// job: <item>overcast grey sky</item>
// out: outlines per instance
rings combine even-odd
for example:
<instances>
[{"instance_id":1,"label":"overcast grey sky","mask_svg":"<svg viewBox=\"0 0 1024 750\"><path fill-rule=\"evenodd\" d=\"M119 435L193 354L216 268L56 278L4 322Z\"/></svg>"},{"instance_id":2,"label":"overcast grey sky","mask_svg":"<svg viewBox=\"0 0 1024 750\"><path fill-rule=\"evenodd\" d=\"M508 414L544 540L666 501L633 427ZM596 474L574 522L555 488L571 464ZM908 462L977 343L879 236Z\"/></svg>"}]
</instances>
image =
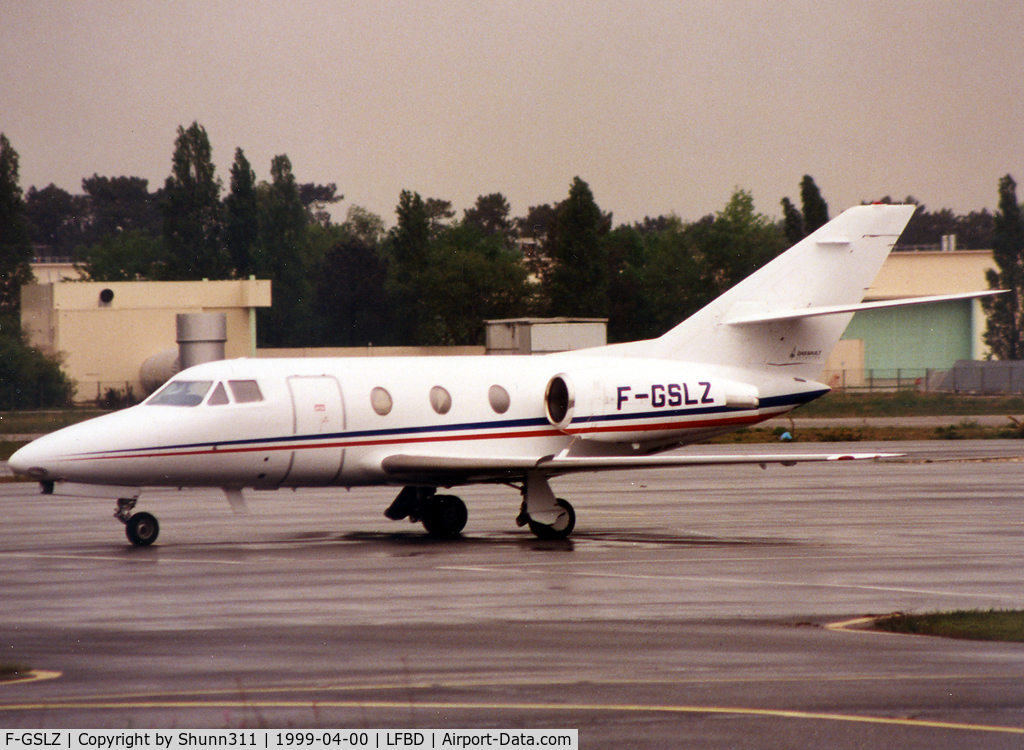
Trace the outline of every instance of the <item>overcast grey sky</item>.
<instances>
[{"instance_id":1,"label":"overcast grey sky","mask_svg":"<svg viewBox=\"0 0 1024 750\"><path fill-rule=\"evenodd\" d=\"M92 174L145 176L154 190L169 175L176 128L196 120L207 129L225 186L236 147L242 147L261 180L268 178L271 157L286 152L300 182L335 182L346 198L335 218L353 203L379 213L390 226L401 189L452 200L460 215L481 194L502 191L520 216L531 205L562 200L576 174L589 183L600 206L621 222L672 212L689 221L722 208L736 186L752 192L758 210L779 217L781 197L797 198L801 175L812 174L834 214L865 199L913 195L933 209L949 207L959 212L996 207L998 179L1007 172L1024 181L1024 18L1019 0L931 1L579 0L422 0L272 1L264 0L56 0L52 2L5 2L0 10L4 76L0 97L0 126L21 156L21 184L81 191L81 179Z\"/></svg>"}]
</instances>

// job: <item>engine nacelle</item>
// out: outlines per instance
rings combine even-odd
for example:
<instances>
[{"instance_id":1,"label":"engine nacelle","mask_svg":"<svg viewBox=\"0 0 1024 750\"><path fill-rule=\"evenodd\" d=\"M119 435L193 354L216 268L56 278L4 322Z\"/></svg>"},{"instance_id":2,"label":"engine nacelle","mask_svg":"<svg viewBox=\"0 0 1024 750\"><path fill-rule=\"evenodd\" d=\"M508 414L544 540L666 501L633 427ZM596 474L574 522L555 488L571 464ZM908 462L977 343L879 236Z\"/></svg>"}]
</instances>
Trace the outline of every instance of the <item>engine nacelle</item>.
<instances>
[{"instance_id":1,"label":"engine nacelle","mask_svg":"<svg viewBox=\"0 0 1024 750\"><path fill-rule=\"evenodd\" d=\"M675 437L701 430L714 432L716 428L752 420L759 406L759 392L752 385L706 375L659 360L634 363L627 367L599 368L560 373L549 380L545 393L545 408L547 417L552 426L565 433L595 441L640 443L669 441Z\"/></svg>"}]
</instances>

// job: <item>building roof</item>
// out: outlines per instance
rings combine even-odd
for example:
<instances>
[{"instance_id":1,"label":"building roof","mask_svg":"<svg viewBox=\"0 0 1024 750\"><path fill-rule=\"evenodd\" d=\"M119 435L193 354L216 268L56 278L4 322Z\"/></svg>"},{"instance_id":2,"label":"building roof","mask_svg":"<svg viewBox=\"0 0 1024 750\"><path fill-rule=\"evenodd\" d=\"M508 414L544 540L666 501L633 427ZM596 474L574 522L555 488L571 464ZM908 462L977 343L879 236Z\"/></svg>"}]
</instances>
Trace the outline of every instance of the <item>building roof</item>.
<instances>
[{"instance_id":1,"label":"building roof","mask_svg":"<svg viewBox=\"0 0 1024 750\"><path fill-rule=\"evenodd\" d=\"M968 250L947 252L935 251L911 252L891 252L865 296L866 301L983 291L989 289L985 271L995 268L992 250Z\"/></svg>"}]
</instances>

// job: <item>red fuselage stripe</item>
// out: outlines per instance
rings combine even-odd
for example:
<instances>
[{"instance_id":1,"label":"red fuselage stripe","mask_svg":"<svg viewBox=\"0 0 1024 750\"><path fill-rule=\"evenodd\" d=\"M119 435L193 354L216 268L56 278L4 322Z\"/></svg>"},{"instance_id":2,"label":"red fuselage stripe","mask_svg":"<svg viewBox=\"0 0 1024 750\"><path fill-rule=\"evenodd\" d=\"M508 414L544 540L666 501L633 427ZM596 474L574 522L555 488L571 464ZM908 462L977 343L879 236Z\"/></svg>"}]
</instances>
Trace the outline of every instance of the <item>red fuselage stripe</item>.
<instances>
[{"instance_id":1,"label":"red fuselage stripe","mask_svg":"<svg viewBox=\"0 0 1024 750\"><path fill-rule=\"evenodd\" d=\"M109 460L133 458L165 458L225 454L233 454L377 446L405 444L439 443L507 439L517 439L603 433L628 433L661 432L668 430L691 429L695 430L757 423L773 416L772 414L756 414L748 416L697 420L676 420L628 425L623 424L574 427L570 425L565 431L549 428L517 432L501 431L451 435L439 435L416 437L404 436L387 438L353 439L338 438L319 442L312 441L297 443L293 440L282 445L266 445L218 448L216 444L187 450L159 450L140 453L118 453L111 455L94 455L71 457L70 461Z\"/></svg>"}]
</instances>

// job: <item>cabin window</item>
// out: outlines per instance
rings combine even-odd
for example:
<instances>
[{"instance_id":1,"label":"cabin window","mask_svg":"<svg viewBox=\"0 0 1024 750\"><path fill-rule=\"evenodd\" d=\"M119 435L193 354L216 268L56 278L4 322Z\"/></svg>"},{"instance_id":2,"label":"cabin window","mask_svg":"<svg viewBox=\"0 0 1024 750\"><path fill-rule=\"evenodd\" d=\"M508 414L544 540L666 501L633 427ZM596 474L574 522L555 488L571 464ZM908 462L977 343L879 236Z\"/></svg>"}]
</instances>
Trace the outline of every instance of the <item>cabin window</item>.
<instances>
[{"instance_id":1,"label":"cabin window","mask_svg":"<svg viewBox=\"0 0 1024 750\"><path fill-rule=\"evenodd\" d=\"M212 386L213 381L202 381L172 380L146 402L148 405L195 406L199 405Z\"/></svg>"},{"instance_id":2,"label":"cabin window","mask_svg":"<svg viewBox=\"0 0 1024 750\"><path fill-rule=\"evenodd\" d=\"M223 383L218 383L214 389L207 403L210 406L215 406L228 404L229 400L225 389Z\"/></svg>"},{"instance_id":3,"label":"cabin window","mask_svg":"<svg viewBox=\"0 0 1024 750\"><path fill-rule=\"evenodd\" d=\"M506 389L499 385L492 385L488 392L489 403L494 411L499 414L503 414L510 408L510 396Z\"/></svg>"},{"instance_id":4,"label":"cabin window","mask_svg":"<svg viewBox=\"0 0 1024 750\"><path fill-rule=\"evenodd\" d=\"M392 398L388 391L380 387L376 387L372 389L370 396L371 404L374 411L381 416L386 416L392 410L393 404Z\"/></svg>"},{"instance_id":5,"label":"cabin window","mask_svg":"<svg viewBox=\"0 0 1024 750\"><path fill-rule=\"evenodd\" d=\"M228 382L234 399L238 403L250 403L263 401L263 396L256 380L233 380Z\"/></svg>"},{"instance_id":6,"label":"cabin window","mask_svg":"<svg viewBox=\"0 0 1024 750\"><path fill-rule=\"evenodd\" d=\"M434 386L430 392L430 402L433 409L439 414L445 414L450 411L452 404L451 396L447 390L440 386Z\"/></svg>"}]
</instances>

